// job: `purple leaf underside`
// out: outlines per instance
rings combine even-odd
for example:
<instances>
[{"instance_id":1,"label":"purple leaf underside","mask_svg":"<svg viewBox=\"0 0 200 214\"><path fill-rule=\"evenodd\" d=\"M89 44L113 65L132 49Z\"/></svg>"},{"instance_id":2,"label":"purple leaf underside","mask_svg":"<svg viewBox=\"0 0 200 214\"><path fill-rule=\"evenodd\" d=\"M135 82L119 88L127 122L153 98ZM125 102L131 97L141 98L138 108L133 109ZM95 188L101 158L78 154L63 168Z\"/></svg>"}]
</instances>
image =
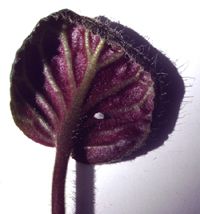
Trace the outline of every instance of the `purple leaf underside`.
<instances>
[{"instance_id":1,"label":"purple leaf underside","mask_svg":"<svg viewBox=\"0 0 200 214\"><path fill-rule=\"evenodd\" d=\"M33 32L28 36L17 53L12 67L11 78L11 110L16 125L31 139L46 146L56 147L56 153L52 185L52 214L65 214L65 183L68 161L70 155L78 161L91 164L105 163L131 159L145 153L162 145L174 128L177 119L180 106L184 93L184 83L176 68L170 60L154 47L145 39L133 30L118 23L113 22L102 16L92 19L78 15L66 8L40 20Z\"/></svg>"},{"instance_id":2,"label":"purple leaf underside","mask_svg":"<svg viewBox=\"0 0 200 214\"><path fill-rule=\"evenodd\" d=\"M73 21L66 23L62 23L59 28L54 29L46 20L48 28L40 31L40 26L36 29L34 34L24 42L23 47L18 52L13 67L11 79L11 83L14 82L11 87L11 107L15 122L26 135L35 141L44 145L53 147L62 143L71 146L73 150L73 155L76 160L91 163L99 163L116 161L131 154L143 146L149 134L151 125L155 94L154 89L154 82L149 72L132 57L126 53L125 49L115 41L109 40L90 29L87 25Z\"/></svg>"}]
</instances>

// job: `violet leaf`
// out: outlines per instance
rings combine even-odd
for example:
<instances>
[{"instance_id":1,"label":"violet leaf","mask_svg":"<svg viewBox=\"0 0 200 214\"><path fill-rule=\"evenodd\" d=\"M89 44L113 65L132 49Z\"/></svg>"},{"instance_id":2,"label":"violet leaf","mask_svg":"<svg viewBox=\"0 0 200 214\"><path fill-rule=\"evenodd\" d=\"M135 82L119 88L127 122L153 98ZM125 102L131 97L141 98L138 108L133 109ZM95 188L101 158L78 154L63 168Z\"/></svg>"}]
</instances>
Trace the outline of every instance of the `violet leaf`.
<instances>
[{"instance_id":1,"label":"violet leaf","mask_svg":"<svg viewBox=\"0 0 200 214\"><path fill-rule=\"evenodd\" d=\"M119 36L111 31L106 27L89 18L80 17L67 10L55 14L41 21L33 32L25 41L21 48L18 52L13 67L11 78L11 107L13 116L16 123L28 137L39 143L49 146L73 147L74 143L83 150L84 161L90 163L100 163L118 160L125 156L140 148L144 143L149 134L154 106L154 82L149 71L144 69L129 52L126 48L126 44L121 40ZM97 117L101 114L101 118ZM77 155L74 156L79 159Z\"/></svg>"},{"instance_id":2,"label":"violet leaf","mask_svg":"<svg viewBox=\"0 0 200 214\"><path fill-rule=\"evenodd\" d=\"M168 115L169 111L162 111L168 107L163 98L163 91L172 102L176 98L176 108L170 105L171 112L176 109L172 117L176 118L184 91L182 81L175 68L169 60L135 32L116 23L112 23L108 19L101 17L94 19L80 16L69 10L62 10L41 20L31 34L24 42L22 46L18 51L12 68L11 79L11 110L16 125L30 138L36 142L47 146L56 147L56 159L54 171L52 197L52 214L65 214L64 201L64 189L68 158L71 153L76 160L91 164L119 161L141 150L154 135L154 126L159 120L157 115ZM161 84L160 73L167 74L167 78L175 75L180 83L178 93L171 97L171 86L168 87L169 79L165 79L165 84ZM166 128L165 137L172 131L175 120L172 121L170 128ZM174 74L171 73L174 68Z\"/></svg>"}]
</instances>

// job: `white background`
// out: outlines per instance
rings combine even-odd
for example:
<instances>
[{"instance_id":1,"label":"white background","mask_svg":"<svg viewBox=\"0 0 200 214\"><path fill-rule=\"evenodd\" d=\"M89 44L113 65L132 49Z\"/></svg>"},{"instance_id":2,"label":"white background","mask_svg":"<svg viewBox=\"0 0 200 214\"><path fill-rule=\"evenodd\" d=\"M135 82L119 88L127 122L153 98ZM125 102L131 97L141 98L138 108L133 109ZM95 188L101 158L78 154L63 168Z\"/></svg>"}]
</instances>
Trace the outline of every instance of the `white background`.
<instances>
[{"instance_id":1,"label":"white background","mask_svg":"<svg viewBox=\"0 0 200 214\"><path fill-rule=\"evenodd\" d=\"M80 14L92 17L103 15L130 27L137 31L144 36L155 46L162 51L175 62L186 84L186 94L175 130L163 146L147 154L129 162L95 167L95 214L200 214L200 142L199 138L200 126L200 98L199 94L200 88L200 9L198 1L183 1L173 0L169 1L143 0L131 1L125 0L121 1L103 0L77 0L65 1L58 0L22 1L0 0L0 7L0 138L0 214L50 214L51 206L51 182L54 160L55 150L34 143L24 135L15 125L10 114L9 103L9 77L16 50L20 47L23 40L32 30L39 19L63 8L68 8ZM75 185L75 162L70 159L69 179L67 185L67 205L68 214L74 213ZM82 166L83 171L89 166ZM87 190L84 197L87 198Z\"/></svg>"}]
</instances>

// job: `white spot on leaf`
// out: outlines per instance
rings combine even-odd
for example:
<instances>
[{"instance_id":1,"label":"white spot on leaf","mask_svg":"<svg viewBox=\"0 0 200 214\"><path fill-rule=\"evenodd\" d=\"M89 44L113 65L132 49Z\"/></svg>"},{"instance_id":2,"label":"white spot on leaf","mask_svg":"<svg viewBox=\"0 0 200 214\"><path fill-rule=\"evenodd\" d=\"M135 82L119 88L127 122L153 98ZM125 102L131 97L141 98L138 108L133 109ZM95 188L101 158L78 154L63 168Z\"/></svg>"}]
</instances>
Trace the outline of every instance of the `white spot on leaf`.
<instances>
[{"instance_id":1,"label":"white spot on leaf","mask_svg":"<svg viewBox=\"0 0 200 214\"><path fill-rule=\"evenodd\" d=\"M104 114L100 112L98 112L94 114L94 118L101 120L104 119Z\"/></svg>"}]
</instances>

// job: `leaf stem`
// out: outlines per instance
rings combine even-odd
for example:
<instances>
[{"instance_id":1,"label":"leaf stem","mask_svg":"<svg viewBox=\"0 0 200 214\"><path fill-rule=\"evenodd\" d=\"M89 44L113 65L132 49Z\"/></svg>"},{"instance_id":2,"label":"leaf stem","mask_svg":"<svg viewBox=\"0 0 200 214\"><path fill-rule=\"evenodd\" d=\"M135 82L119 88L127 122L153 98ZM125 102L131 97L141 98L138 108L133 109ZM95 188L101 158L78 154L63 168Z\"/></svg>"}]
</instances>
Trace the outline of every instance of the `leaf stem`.
<instances>
[{"instance_id":1,"label":"leaf stem","mask_svg":"<svg viewBox=\"0 0 200 214\"><path fill-rule=\"evenodd\" d=\"M58 146L56 150L56 155L54 169L53 177L52 192L52 214L65 214L65 184L67 169L68 162L71 151L71 149L64 149L60 146Z\"/></svg>"}]
</instances>

